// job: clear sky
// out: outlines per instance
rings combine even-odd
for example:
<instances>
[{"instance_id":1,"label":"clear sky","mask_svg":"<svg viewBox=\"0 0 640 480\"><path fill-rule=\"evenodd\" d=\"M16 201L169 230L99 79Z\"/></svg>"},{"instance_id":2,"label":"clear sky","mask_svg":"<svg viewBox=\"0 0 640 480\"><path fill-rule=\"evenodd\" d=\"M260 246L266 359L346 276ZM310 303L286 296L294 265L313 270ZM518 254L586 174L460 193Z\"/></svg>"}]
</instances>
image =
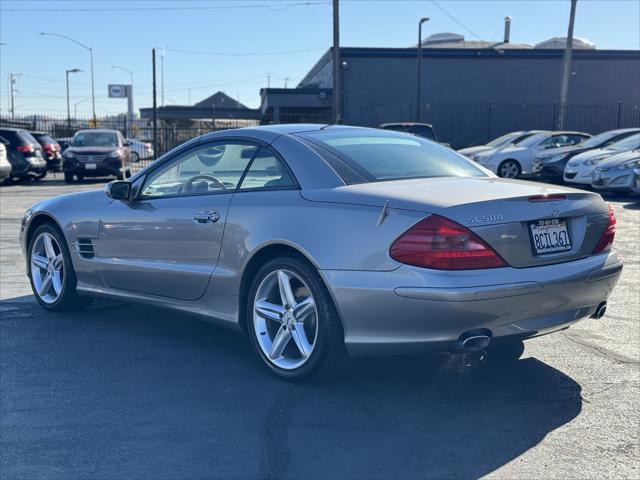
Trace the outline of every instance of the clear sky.
<instances>
[{"instance_id":1,"label":"clear sky","mask_svg":"<svg viewBox=\"0 0 640 480\"><path fill-rule=\"evenodd\" d=\"M80 68L83 72L71 75L71 109L77 104L78 115L90 115L89 53L65 39L37 35L43 31L68 35L94 49L97 108L98 115L126 111L125 100L107 98L107 83L128 83L130 74L110 67L118 65L133 71L136 108L151 105L151 48L164 46L164 87L166 104L192 104L221 89L250 107L259 106L259 88L267 86L269 76L271 87L295 86L332 42L331 0L125 0L0 0L0 113L7 114L7 76L9 72L18 73L16 104L16 113L65 114L65 69ZM536 43L552 37L566 35L570 0L412 0L341 0L341 42L342 46L405 47L417 43L417 20L423 16L431 17L423 36L439 32L458 32L468 39L501 40L505 15L513 17L511 39L514 43ZM640 0L578 0L575 36L589 39L600 49L640 49Z\"/></svg>"}]
</instances>

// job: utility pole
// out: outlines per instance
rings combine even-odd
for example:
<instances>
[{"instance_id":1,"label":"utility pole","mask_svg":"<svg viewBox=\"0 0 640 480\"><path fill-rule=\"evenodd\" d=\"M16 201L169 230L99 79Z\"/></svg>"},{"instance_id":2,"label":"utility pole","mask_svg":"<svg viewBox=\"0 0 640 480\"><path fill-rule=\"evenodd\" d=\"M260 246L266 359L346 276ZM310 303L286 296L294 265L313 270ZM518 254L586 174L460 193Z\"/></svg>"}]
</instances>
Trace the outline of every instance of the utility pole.
<instances>
[{"instance_id":1,"label":"utility pole","mask_svg":"<svg viewBox=\"0 0 640 480\"><path fill-rule=\"evenodd\" d=\"M16 79L21 74L13 73L9 73L9 84L10 102L9 107L11 119L14 119L15 115L15 89Z\"/></svg>"},{"instance_id":2,"label":"utility pole","mask_svg":"<svg viewBox=\"0 0 640 480\"><path fill-rule=\"evenodd\" d=\"M166 48L162 47L161 56L161 106L165 106L164 74L164 65L165 49Z\"/></svg>"},{"instance_id":3,"label":"utility pole","mask_svg":"<svg viewBox=\"0 0 640 480\"><path fill-rule=\"evenodd\" d=\"M157 157L159 150L158 150L157 127L157 108L156 85L156 50L155 47L152 51L152 69L153 99L153 141L154 153Z\"/></svg>"},{"instance_id":4,"label":"utility pole","mask_svg":"<svg viewBox=\"0 0 640 480\"><path fill-rule=\"evenodd\" d=\"M336 125L342 123L341 102L341 87L340 66L341 62L340 57L339 26L339 0L333 0L333 81L333 121Z\"/></svg>"},{"instance_id":5,"label":"utility pole","mask_svg":"<svg viewBox=\"0 0 640 480\"><path fill-rule=\"evenodd\" d=\"M422 24L429 21L429 17L424 17L420 19L418 29L417 61L417 83L416 106L416 122L421 123L421 91L422 89L421 80L422 66L421 68L422 60Z\"/></svg>"},{"instance_id":6,"label":"utility pole","mask_svg":"<svg viewBox=\"0 0 640 480\"><path fill-rule=\"evenodd\" d=\"M284 88L287 89L289 77L284 77Z\"/></svg>"},{"instance_id":7,"label":"utility pole","mask_svg":"<svg viewBox=\"0 0 640 480\"><path fill-rule=\"evenodd\" d=\"M560 105L557 126L557 130L563 130L565 126L567 103L571 69L572 53L573 35L577 0L571 0L571 6L569 23L562 68L562 73L560 99Z\"/></svg>"}]
</instances>

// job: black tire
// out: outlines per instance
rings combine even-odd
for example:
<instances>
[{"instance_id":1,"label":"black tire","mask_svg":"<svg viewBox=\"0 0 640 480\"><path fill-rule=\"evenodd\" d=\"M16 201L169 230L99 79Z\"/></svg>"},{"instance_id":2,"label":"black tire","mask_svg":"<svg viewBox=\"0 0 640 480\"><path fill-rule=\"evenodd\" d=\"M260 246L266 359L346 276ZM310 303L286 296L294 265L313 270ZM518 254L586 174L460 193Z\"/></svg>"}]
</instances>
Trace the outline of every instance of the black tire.
<instances>
[{"instance_id":1,"label":"black tire","mask_svg":"<svg viewBox=\"0 0 640 480\"><path fill-rule=\"evenodd\" d=\"M40 173L35 176L34 179L39 180L46 177L48 172L46 171L41 173Z\"/></svg>"},{"instance_id":2,"label":"black tire","mask_svg":"<svg viewBox=\"0 0 640 480\"><path fill-rule=\"evenodd\" d=\"M71 173L64 172L64 179L65 183L70 184L74 182L74 175Z\"/></svg>"},{"instance_id":3,"label":"black tire","mask_svg":"<svg viewBox=\"0 0 640 480\"><path fill-rule=\"evenodd\" d=\"M344 343L344 334L341 322L332 300L317 270L305 261L294 256L283 256L272 259L262 266L252 281L247 299L247 304L245 313L247 329L252 344L258 356L271 371L280 377L292 381L302 381L313 377L317 378L336 375L347 365L348 357ZM298 368L289 370L278 367L267 358L257 341L253 314L254 302L258 288L264 278L271 273L280 269L284 269L292 271L302 278L307 284L315 301L318 315L318 331L315 347L306 362Z\"/></svg>"},{"instance_id":4,"label":"black tire","mask_svg":"<svg viewBox=\"0 0 640 480\"><path fill-rule=\"evenodd\" d=\"M45 309L58 312L76 310L86 307L92 302L92 298L78 295L77 288L77 280L67 245L63 235L58 228L51 223L45 223L36 229L31 238L28 248L28 274L34 295L39 304ZM47 303L42 300L36 291L31 272L31 258L34 244L39 235L46 232L53 236L60 247L63 255L63 261L64 275L62 283L62 290L57 300L52 303Z\"/></svg>"},{"instance_id":5,"label":"black tire","mask_svg":"<svg viewBox=\"0 0 640 480\"><path fill-rule=\"evenodd\" d=\"M525 346L523 341L518 341L514 342L490 346L487 353L487 363L494 365L499 365L513 363L519 360L524 352Z\"/></svg>"},{"instance_id":6,"label":"black tire","mask_svg":"<svg viewBox=\"0 0 640 480\"><path fill-rule=\"evenodd\" d=\"M513 179L518 178L521 174L521 165L515 160L509 159L502 162L501 163L498 168L497 171L498 176L505 178L509 178ZM515 173L515 176L509 176L504 174L503 170L508 170ZM510 166L512 168L506 168Z\"/></svg>"}]
</instances>

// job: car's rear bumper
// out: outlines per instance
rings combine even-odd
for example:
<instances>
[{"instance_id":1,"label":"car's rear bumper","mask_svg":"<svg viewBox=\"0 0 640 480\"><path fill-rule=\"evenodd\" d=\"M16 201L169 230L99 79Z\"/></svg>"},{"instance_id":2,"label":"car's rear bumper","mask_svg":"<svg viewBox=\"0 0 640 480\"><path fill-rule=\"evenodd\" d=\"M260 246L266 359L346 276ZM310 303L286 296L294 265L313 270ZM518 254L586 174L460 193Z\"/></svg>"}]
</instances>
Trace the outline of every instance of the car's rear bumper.
<instances>
[{"instance_id":1,"label":"car's rear bumper","mask_svg":"<svg viewBox=\"0 0 640 480\"><path fill-rule=\"evenodd\" d=\"M600 303L605 302L618 280L622 269L622 261L615 253L598 255L572 262L523 269L509 268L471 271L447 272L403 266L394 271L377 272L322 270L322 275L336 303L345 330L345 343L351 355L372 355L454 350L462 333L477 329L487 329L494 341L501 341L535 336L564 328L577 321L593 314Z\"/></svg>"}]
</instances>

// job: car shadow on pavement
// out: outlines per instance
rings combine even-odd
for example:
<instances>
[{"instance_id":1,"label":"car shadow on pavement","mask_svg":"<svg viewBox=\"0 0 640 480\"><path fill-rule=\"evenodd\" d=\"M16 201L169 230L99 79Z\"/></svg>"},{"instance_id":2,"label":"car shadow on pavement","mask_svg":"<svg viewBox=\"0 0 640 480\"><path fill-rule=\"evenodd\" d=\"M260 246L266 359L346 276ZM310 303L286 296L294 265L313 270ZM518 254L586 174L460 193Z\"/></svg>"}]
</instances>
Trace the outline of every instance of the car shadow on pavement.
<instances>
[{"instance_id":1,"label":"car shadow on pavement","mask_svg":"<svg viewBox=\"0 0 640 480\"><path fill-rule=\"evenodd\" d=\"M477 478L492 472L534 447L547 435L577 417L582 408L581 387L574 380L536 358L524 358L514 365L462 370L446 357L356 359L341 377L296 385L273 377L253 353L246 337L180 314L144 307L101 303L81 313L51 314L40 309L30 296L0 302L0 362L1 464L6 478L289 478L346 479Z\"/></svg>"}]
</instances>

